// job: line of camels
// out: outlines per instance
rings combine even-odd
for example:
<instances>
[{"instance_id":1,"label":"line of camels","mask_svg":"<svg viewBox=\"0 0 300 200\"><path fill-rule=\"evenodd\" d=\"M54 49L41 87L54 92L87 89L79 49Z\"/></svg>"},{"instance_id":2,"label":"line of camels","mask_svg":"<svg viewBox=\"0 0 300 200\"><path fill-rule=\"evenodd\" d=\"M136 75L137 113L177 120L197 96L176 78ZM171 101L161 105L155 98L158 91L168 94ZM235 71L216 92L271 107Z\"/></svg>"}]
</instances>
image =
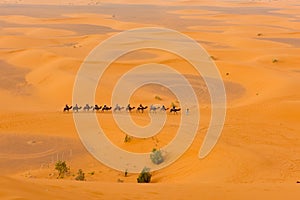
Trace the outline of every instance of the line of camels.
<instances>
[{"instance_id":1,"label":"line of camels","mask_svg":"<svg viewBox=\"0 0 300 200\"><path fill-rule=\"evenodd\" d=\"M119 112L123 110L124 110L127 112L132 112L132 110L136 109L136 112L142 113L145 111L144 110L148 109L148 106L144 106L141 104L137 107L133 106L133 107L129 104L128 103L127 107L121 106L117 104L116 105L114 108L110 107L106 105L101 106L95 105L96 106L91 106L88 104L82 107L83 106L78 106L77 104L74 106L70 106L67 104L66 104L63 110L63 112L68 112L71 110L74 112L78 112L82 109L83 111L87 112L91 110L94 111L103 111L101 112L108 111ZM149 112L157 113L156 112L156 111L167 112L165 111L170 110L170 114L171 113L177 114L181 109L182 108L176 108L176 106L172 106L171 108L166 108L163 104L160 108L160 106L155 106L152 104L149 108Z\"/></svg>"}]
</instances>

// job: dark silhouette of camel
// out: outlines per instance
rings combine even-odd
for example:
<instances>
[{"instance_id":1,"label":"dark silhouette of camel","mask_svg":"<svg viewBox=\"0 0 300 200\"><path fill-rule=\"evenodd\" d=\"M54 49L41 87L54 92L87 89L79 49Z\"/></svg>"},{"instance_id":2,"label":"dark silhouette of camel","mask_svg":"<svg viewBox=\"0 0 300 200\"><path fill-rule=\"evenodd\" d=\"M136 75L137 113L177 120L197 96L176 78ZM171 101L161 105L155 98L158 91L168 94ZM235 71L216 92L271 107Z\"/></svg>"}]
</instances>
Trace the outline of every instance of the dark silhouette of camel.
<instances>
[{"instance_id":1,"label":"dark silhouette of camel","mask_svg":"<svg viewBox=\"0 0 300 200\"><path fill-rule=\"evenodd\" d=\"M88 111L93 108L93 106L89 106L89 104L86 104L83 109L84 111Z\"/></svg>"},{"instance_id":2,"label":"dark silhouette of camel","mask_svg":"<svg viewBox=\"0 0 300 200\"><path fill-rule=\"evenodd\" d=\"M98 111L102 109L102 106L99 107L97 104L93 107L93 111L96 111L94 110Z\"/></svg>"},{"instance_id":3,"label":"dark silhouette of camel","mask_svg":"<svg viewBox=\"0 0 300 200\"><path fill-rule=\"evenodd\" d=\"M116 105L113 111L116 112L116 111L120 111L126 107L122 107L117 104Z\"/></svg>"},{"instance_id":4,"label":"dark silhouette of camel","mask_svg":"<svg viewBox=\"0 0 300 200\"><path fill-rule=\"evenodd\" d=\"M130 111L136 108L135 107L131 107L129 103L126 108L126 111L132 112Z\"/></svg>"},{"instance_id":5,"label":"dark silhouette of camel","mask_svg":"<svg viewBox=\"0 0 300 200\"><path fill-rule=\"evenodd\" d=\"M80 107L76 104L73 108L74 113L75 112L78 112L82 107L80 105Z\"/></svg>"},{"instance_id":6,"label":"dark silhouette of camel","mask_svg":"<svg viewBox=\"0 0 300 200\"><path fill-rule=\"evenodd\" d=\"M177 108L174 106L170 109L170 113L174 112L174 114L178 114L176 113L181 110L181 108Z\"/></svg>"},{"instance_id":7,"label":"dark silhouette of camel","mask_svg":"<svg viewBox=\"0 0 300 200\"><path fill-rule=\"evenodd\" d=\"M157 111L160 107L159 106L157 107L152 104L150 107L149 112L153 112L156 113L156 109Z\"/></svg>"},{"instance_id":8,"label":"dark silhouette of camel","mask_svg":"<svg viewBox=\"0 0 300 200\"><path fill-rule=\"evenodd\" d=\"M161 111L166 111L170 109L168 108L167 108L163 105L160 110Z\"/></svg>"},{"instance_id":9,"label":"dark silhouette of camel","mask_svg":"<svg viewBox=\"0 0 300 200\"><path fill-rule=\"evenodd\" d=\"M102 111L108 111L112 109L112 107L109 107L105 105L102 107Z\"/></svg>"},{"instance_id":10,"label":"dark silhouette of camel","mask_svg":"<svg viewBox=\"0 0 300 200\"><path fill-rule=\"evenodd\" d=\"M148 106L144 106L146 107L142 106L142 105L141 103L137 109L137 112L142 112L143 113L146 108L147 110Z\"/></svg>"},{"instance_id":11,"label":"dark silhouette of camel","mask_svg":"<svg viewBox=\"0 0 300 200\"><path fill-rule=\"evenodd\" d=\"M65 111L70 112L68 111L72 109L72 106L68 106L68 104L66 104L63 110L64 113Z\"/></svg>"}]
</instances>

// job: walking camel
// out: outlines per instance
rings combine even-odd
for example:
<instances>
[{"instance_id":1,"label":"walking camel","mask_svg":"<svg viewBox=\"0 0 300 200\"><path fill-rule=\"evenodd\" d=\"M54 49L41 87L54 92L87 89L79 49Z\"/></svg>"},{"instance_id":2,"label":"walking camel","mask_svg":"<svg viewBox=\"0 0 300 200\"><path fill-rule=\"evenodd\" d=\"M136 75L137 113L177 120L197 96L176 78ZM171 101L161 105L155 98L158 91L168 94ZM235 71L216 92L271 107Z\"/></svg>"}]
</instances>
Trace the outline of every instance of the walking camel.
<instances>
[{"instance_id":1,"label":"walking camel","mask_svg":"<svg viewBox=\"0 0 300 200\"><path fill-rule=\"evenodd\" d=\"M88 111L93 108L93 106L89 106L89 104L86 104L83 109L84 111Z\"/></svg>"},{"instance_id":2,"label":"walking camel","mask_svg":"<svg viewBox=\"0 0 300 200\"><path fill-rule=\"evenodd\" d=\"M112 109L112 107L109 107L105 105L102 107L102 111L108 111Z\"/></svg>"},{"instance_id":3,"label":"walking camel","mask_svg":"<svg viewBox=\"0 0 300 200\"><path fill-rule=\"evenodd\" d=\"M144 106L146 107L142 106L142 105L141 103L137 109L137 112L139 112L143 113L146 108L147 110L148 106Z\"/></svg>"},{"instance_id":4,"label":"walking camel","mask_svg":"<svg viewBox=\"0 0 300 200\"><path fill-rule=\"evenodd\" d=\"M157 106L157 107L152 104L150 107L149 112L150 112L156 113L156 109L157 110L161 107Z\"/></svg>"},{"instance_id":5,"label":"walking camel","mask_svg":"<svg viewBox=\"0 0 300 200\"><path fill-rule=\"evenodd\" d=\"M131 107L129 103L126 108L126 111L132 112L130 111L136 108L135 107Z\"/></svg>"},{"instance_id":6,"label":"walking camel","mask_svg":"<svg viewBox=\"0 0 300 200\"><path fill-rule=\"evenodd\" d=\"M181 110L181 108L177 108L174 106L170 109L170 113L174 112L174 114L178 114L176 113Z\"/></svg>"},{"instance_id":7,"label":"walking camel","mask_svg":"<svg viewBox=\"0 0 300 200\"><path fill-rule=\"evenodd\" d=\"M80 108L77 104L73 107L73 111L76 112L77 112L81 109L82 109L81 105Z\"/></svg>"},{"instance_id":8,"label":"walking camel","mask_svg":"<svg viewBox=\"0 0 300 200\"><path fill-rule=\"evenodd\" d=\"M96 111L94 110L98 111L102 109L102 106L99 107L97 104L93 107L93 111Z\"/></svg>"},{"instance_id":9,"label":"walking camel","mask_svg":"<svg viewBox=\"0 0 300 200\"><path fill-rule=\"evenodd\" d=\"M65 111L70 112L68 111L72 109L72 106L68 106L68 104L66 104L63 110L64 113Z\"/></svg>"},{"instance_id":10,"label":"walking camel","mask_svg":"<svg viewBox=\"0 0 300 200\"><path fill-rule=\"evenodd\" d=\"M160 111L164 111L164 112L170 109L168 108L167 108L163 105L160 110Z\"/></svg>"},{"instance_id":11,"label":"walking camel","mask_svg":"<svg viewBox=\"0 0 300 200\"><path fill-rule=\"evenodd\" d=\"M122 107L117 104L116 105L113 111L116 112L116 111L120 111L125 108L123 107Z\"/></svg>"}]
</instances>

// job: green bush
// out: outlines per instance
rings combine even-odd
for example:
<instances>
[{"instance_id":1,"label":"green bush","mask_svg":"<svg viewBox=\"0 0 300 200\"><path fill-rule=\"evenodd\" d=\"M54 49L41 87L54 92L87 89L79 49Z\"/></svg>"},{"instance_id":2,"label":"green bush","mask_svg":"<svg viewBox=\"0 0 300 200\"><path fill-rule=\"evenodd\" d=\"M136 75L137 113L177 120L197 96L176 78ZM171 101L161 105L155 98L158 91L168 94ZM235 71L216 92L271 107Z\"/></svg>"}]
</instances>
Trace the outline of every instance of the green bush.
<instances>
[{"instance_id":1,"label":"green bush","mask_svg":"<svg viewBox=\"0 0 300 200\"><path fill-rule=\"evenodd\" d=\"M164 160L161 150L158 150L154 148L152 151L151 155L150 153L150 158L154 164L158 164L157 165L163 162Z\"/></svg>"},{"instance_id":2,"label":"green bush","mask_svg":"<svg viewBox=\"0 0 300 200\"><path fill-rule=\"evenodd\" d=\"M140 183L150 183L152 175L150 172L150 168L145 167L139 175L138 179L137 177L137 182Z\"/></svg>"},{"instance_id":3,"label":"green bush","mask_svg":"<svg viewBox=\"0 0 300 200\"><path fill-rule=\"evenodd\" d=\"M59 174L57 178L63 178L69 171L69 166L68 168L65 162L66 161L58 161L55 165L55 170L57 170Z\"/></svg>"},{"instance_id":4,"label":"green bush","mask_svg":"<svg viewBox=\"0 0 300 200\"><path fill-rule=\"evenodd\" d=\"M83 173L82 169L79 169L77 173L77 178L76 176L75 180L80 181L84 181L85 179L85 173Z\"/></svg>"}]
</instances>

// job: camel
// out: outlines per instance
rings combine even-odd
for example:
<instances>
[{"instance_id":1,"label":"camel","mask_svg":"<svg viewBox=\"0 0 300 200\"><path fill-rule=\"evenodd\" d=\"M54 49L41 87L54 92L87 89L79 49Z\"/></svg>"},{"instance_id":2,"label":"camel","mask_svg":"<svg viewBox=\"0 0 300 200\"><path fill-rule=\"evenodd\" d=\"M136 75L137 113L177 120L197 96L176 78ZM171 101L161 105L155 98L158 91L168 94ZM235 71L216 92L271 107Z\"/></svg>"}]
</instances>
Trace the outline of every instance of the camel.
<instances>
[{"instance_id":1,"label":"camel","mask_svg":"<svg viewBox=\"0 0 300 200\"><path fill-rule=\"evenodd\" d=\"M94 110L98 111L102 109L102 106L99 107L97 104L93 107L93 111L96 111Z\"/></svg>"},{"instance_id":2,"label":"camel","mask_svg":"<svg viewBox=\"0 0 300 200\"><path fill-rule=\"evenodd\" d=\"M130 111L136 108L135 107L131 107L129 103L126 108L126 111L132 112Z\"/></svg>"},{"instance_id":3,"label":"camel","mask_svg":"<svg viewBox=\"0 0 300 200\"><path fill-rule=\"evenodd\" d=\"M83 109L84 111L88 111L93 108L93 106L89 106L89 104L86 104Z\"/></svg>"},{"instance_id":4,"label":"camel","mask_svg":"<svg viewBox=\"0 0 300 200\"><path fill-rule=\"evenodd\" d=\"M153 112L156 113L156 109L157 111L160 107L159 106L157 107L152 104L150 107L150 108L149 112Z\"/></svg>"},{"instance_id":5,"label":"camel","mask_svg":"<svg viewBox=\"0 0 300 200\"><path fill-rule=\"evenodd\" d=\"M148 106L144 106L146 107L142 106L142 105L141 103L137 109L137 112L142 112L143 113L146 108L147 110Z\"/></svg>"},{"instance_id":6,"label":"camel","mask_svg":"<svg viewBox=\"0 0 300 200\"><path fill-rule=\"evenodd\" d=\"M108 111L112 109L112 107L109 107L105 105L102 107L102 111Z\"/></svg>"},{"instance_id":7,"label":"camel","mask_svg":"<svg viewBox=\"0 0 300 200\"><path fill-rule=\"evenodd\" d=\"M160 110L161 111L166 111L170 108L167 108L163 105Z\"/></svg>"},{"instance_id":8,"label":"camel","mask_svg":"<svg viewBox=\"0 0 300 200\"><path fill-rule=\"evenodd\" d=\"M72 107L73 106L68 106L68 105L67 103L63 110L63 112L67 111L68 113L70 109L71 111Z\"/></svg>"},{"instance_id":9,"label":"camel","mask_svg":"<svg viewBox=\"0 0 300 200\"><path fill-rule=\"evenodd\" d=\"M181 110L181 108L177 108L174 106L170 109L170 113L174 112L174 114L178 114L176 113Z\"/></svg>"},{"instance_id":10,"label":"camel","mask_svg":"<svg viewBox=\"0 0 300 200\"><path fill-rule=\"evenodd\" d=\"M76 104L73 108L74 113L75 112L78 112L82 107L80 105L80 107Z\"/></svg>"},{"instance_id":11,"label":"camel","mask_svg":"<svg viewBox=\"0 0 300 200\"><path fill-rule=\"evenodd\" d=\"M117 104L116 105L113 111L116 112L116 111L120 111L125 108L123 107L122 107Z\"/></svg>"}]
</instances>

